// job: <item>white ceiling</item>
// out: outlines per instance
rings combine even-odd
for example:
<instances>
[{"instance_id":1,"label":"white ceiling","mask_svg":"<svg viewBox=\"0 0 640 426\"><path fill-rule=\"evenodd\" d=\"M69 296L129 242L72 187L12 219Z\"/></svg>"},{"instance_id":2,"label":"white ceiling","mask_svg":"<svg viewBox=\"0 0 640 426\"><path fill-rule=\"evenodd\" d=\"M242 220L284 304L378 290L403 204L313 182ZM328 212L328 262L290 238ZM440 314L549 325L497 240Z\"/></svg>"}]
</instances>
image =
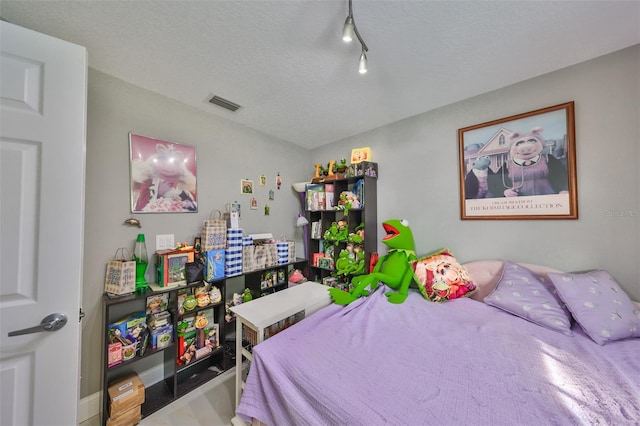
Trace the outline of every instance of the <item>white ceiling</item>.
<instances>
[{"instance_id":1,"label":"white ceiling","mask_svg":"<svg viewBox=\"0 0 640 426\"><path fill-rule=\"evenodd\" d=\"M342 43L341 30L348 11L348 0L170 1L79 1L0 1L0 15L4 20L88 47L90 67L131 83L303 147L317 147L483 93L640 43L640 1L501 1L353 0L354 22L369 48L368 58L369 72L365 75L358 74L359 43ZM243 106L235 114L206 102L213 93Z\"/></svg>"}]
</instances>

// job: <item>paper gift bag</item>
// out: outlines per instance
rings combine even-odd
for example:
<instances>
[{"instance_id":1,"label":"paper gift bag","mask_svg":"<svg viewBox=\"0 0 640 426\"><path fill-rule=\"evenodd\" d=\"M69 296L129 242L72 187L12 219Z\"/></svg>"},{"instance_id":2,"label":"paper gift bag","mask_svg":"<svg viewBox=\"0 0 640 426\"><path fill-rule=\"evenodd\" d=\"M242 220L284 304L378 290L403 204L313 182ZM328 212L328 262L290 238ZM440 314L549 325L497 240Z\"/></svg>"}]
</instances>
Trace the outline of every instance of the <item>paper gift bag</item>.
<instances>
[{"instance_id":1,"label":"paper gift bag","mask_svg":"<svg viewBox=\"0 0 640 426\"><path fill-rule=\"evenodd\" d=\"M214 250L203 252L203 256L205 264L205 280L208 281L224 278L225 274L225 250L219 249Z\"/></svg>"},{"instance_id":2,"label":"paper gift bag","mask_svg":"<svg viewBox=\"0 0 640 426\"><path fill-rule=\"evenodd\" d=\"M255 270L262 269L266 268L267 252L266 245L256 245L254 251L254 258Z\"/></svg>"},{"instance_id":3,"label":"paper gift bag","mask_svg":"<svg viewBox=\"0 0 640 426\"><path fill-rule=\"evenodd\" d=\"M116 252L113 260L108 261L106 269L105 282L105 292L116 295L123 295L135 292L136 270L136 262L133 260L128 260L132 257L126 248L119 248Z\"/></svg>"},{"instance_id":4,"label":"paper gift bag","mask_svg":"<svg viewBox=\"0 0 640 426\"><path fill-rule=\"evenodd\" d=\"M277 249L276 243L266 243L264 245L266 253L265 262L265 267L272 267L277 265L278 264L278 260Z\"/></svg>"},{"instance_id":5,"label":"paper gift bag","mask_svg":"<svg viewBox=\"0 0 640 426\"><path fill-rule=\"evenodd\" d=\"M222 212L219 210L213 210L210 214L210 218L204 221L204 224L201 233L201 242L203 251L207 251L226 248L227 229L226 222L223 218Z\"/></svg>"},{"instance_id":6,"label":"paper gift bag","mask_svg":"<svg viewBox=\"0 0 640 426\"><path fill-rule=\"evenodd\" d=\"M242 246L243 256L243 265L242 272L245 273L251 272L257 269L255 259L255 247L252 243L252 245Z\"/></svg>"},{"instance_id":7,"label":"paper gift bag","mask_svg":"<svg viewBox=\"0 0 640 426\"><path fill-rule=\"evenodd\" d=\"M287 240L288 248L288 263L292 263L296 261L296 254L295 241L289 240Z\"/></svg>"}]
</instances>

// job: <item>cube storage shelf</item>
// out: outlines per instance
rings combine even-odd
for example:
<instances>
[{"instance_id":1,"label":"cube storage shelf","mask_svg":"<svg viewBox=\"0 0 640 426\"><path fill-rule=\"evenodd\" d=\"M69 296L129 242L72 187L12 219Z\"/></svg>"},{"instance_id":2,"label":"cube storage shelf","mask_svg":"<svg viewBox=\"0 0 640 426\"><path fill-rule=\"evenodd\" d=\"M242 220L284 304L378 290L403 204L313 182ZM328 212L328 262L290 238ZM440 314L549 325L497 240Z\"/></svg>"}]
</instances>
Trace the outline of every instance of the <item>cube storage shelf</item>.
<instances>
[{"instance_id":1,"label":"cube storage shelf","mask_svg":"<svg viewBox=\"0 0 640 426\"><path fill-rule=\"evenodd\" d=\"M225 324L230 327L231 323L225 323L226 279L231 277L207 282L219 288L223 297L220 302L197 308L188 314L180 315L178 311L178 292L185 289L192 291L203 283L198 283L164 288L155 285L144 293L113 297L103 294L103 328L104 332L102 370L102 424L105 425L109 416L109 397L107 391L109 384L132 372L140 373L150 369L162 369L163 379L145 388L145 402L141 405L142 417L146 417L211 380L235 365L233 361L225 358ZM171 321L173 325L173 343L161 349L148 349L143 356L138 356L111 367L107 364L109 339L108 326L134 312L145 311L148 296L168 293L168 310L171 314ZM209 354L186 365L177 364L178 352L177 323L184 317L196 312L206 311L212 309L214 321L218 326L218 347ZM305 269L307 263L307 259L298 259L294 262L274 266L240 275L245 280L245 288L250 288L255 299L264 294L286 289L286 285L280 283L260 292L261 278L265 272L272 271L283 273L287 277L290 270L294 268Z\"/></svg>"},{"instance_id":2,"label":"cube storage shelf","mask_svg":"<svg viewBox=\"0 0 640 426\"><path fill-rule=\"evenodd\" d=\"M377 251L378 238L377 233L377 177L362 175L316 183L307 185L307 191L306 216L311 228L309 233L308 244L310 255L308 272L307 276L309 280L321 282L326 278L334 275L336 271L335 264L339 257L340 252L347 247L347 242L338 242L324 238L325 231L335 222L346 220L348 224L348 232L353 233L360 224L364 222L364 238L363 242L365 269L368 270L371 259L371 254ZM354 191L354 185L362 187L357 191L361 197L361 208L352 208L345 215L345 210L335 208L339 203L341 193L345 191ZM324 206L320 205L317 209L309 199L309 191L318 190L324 191ZM333 261L330 266L314 264L314 253L325 253L329 252ZM317 226L321 227L319 234L314 235L313 230ZM331 185L332 191L327 191L327 185ZM314 226L314 222L320 224Z\"/></svg>"}]
</instances>

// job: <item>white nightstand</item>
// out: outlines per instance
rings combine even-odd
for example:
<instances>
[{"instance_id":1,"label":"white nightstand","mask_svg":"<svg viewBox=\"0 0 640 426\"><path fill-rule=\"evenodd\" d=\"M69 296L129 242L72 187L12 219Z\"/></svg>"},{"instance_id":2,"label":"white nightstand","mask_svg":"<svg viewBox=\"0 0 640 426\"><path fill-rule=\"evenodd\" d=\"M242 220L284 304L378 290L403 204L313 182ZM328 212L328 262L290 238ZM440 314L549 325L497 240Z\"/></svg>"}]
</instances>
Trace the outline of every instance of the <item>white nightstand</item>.
<instances>
[{"instance_id":1,"label":"white nightstand","mask_svg":"<svg viewBox=\"0 0 640 426\"><path fill-rule=\"evenodd\" d=\"M251 353L242 346L243 326L245 330L246 338L255 346L269 337L314 313L331 302L327 286L314 282L306 282L295 286L230 308L236 316L236 386L235 405L238 406L244 385L242 378L242 369L243 357L251 361L252 357Z\"/></svg>"}]
</instances>

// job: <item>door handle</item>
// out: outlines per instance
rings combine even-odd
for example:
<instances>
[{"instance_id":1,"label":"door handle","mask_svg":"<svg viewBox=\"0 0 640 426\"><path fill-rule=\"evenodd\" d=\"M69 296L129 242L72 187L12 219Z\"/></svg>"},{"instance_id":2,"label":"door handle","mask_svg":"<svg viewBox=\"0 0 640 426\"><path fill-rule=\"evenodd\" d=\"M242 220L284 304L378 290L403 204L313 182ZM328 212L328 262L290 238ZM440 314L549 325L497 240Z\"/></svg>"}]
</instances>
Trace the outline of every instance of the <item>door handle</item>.
<instances>
[{"instance_id":1,"label":"door handle","mask_svg":"<svg viewBox=\"0 0 640 426\"><path fill-rule=\"evenodd\" d=\"M55 331L65 326L67 322L67 316L64 314L58 313L54 313L47 316L43 319L39 325L24 329L12 331L8 333L9 337L28 334L40 332L45 331Z\"/></svg>"}]
</instances>

